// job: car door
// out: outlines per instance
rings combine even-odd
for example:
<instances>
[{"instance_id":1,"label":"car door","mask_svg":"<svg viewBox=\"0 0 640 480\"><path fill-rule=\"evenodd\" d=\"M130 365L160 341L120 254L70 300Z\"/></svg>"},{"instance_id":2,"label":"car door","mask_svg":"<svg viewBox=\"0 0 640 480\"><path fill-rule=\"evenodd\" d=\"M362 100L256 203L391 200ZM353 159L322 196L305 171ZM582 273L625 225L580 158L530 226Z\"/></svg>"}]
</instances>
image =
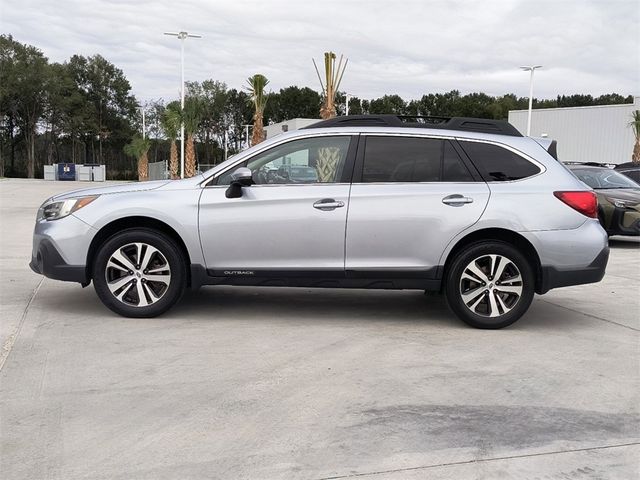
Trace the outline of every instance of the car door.
<instances>
[{"instance_id":1,"label":"car door","mask_svg":"<svg viewBox=\"0 0 640 480\"><path fill-rule=\"evenodd\" d=\"M387 278L435 278L441 256L449 242L460 232L476 222L480 217L489 199L489 188L458 153L454 144L449 139L399 135L361 135L349 205L346 245L346 265L347 275Z\"/></svg>"},{"instance_id":2,"label":"car door","mask_svg":"<svg viewBox=\"0 0 640 480\"><path fill-rule=\"evenodd\" d=\"M309 136L284 142L258 154L220 174L213 185L203 188L199 208L199 229L202 247L209 274L215 276L264 276L268 277L298 275L344 275L344 244L349 191L357 137L337 134ZM243 165L252 170L254 185L242 188L242 196L238 198L225 198L232 172Z\"/></svg>"}]
</instances>

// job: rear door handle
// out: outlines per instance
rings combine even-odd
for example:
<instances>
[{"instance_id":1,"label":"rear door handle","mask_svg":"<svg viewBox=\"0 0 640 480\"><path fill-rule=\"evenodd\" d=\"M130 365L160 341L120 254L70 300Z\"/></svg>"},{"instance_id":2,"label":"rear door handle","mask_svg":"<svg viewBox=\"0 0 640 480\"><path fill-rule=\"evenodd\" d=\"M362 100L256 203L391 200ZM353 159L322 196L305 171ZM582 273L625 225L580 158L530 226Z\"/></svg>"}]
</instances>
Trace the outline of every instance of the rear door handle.
<instances>
[{"instance_id":1,"label":"rear door handle","mask_svg":"<svg viewBox=\"0 0 640 480\"><path fill-rule=\"evenodd\" d=\"M459 194L454 194L443 198L441 203L451 206L459 207L473 202L473 199Z\"/></svg>"},{"instance_id":2,"label":"rear door handle","mask_svg":"<svg viewBox=\"0 0 640 480\"><path fill-rule=\"evenodd\" d=\"M324 211L331 211L337 208L344 207L345 203L341 201L337 201L334 199L330 198L327 198L316 201L313 205L314 208Z\"/></svg>"}]
</instances>

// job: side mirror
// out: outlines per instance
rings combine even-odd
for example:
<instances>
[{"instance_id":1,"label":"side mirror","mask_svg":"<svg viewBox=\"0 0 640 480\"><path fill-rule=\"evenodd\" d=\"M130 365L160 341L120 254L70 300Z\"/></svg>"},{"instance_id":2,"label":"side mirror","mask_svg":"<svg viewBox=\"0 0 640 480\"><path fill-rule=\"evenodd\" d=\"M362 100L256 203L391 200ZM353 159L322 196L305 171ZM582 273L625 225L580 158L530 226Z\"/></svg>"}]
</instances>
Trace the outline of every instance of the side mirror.
<instances>
[{"instance_id":1,"label":"side mirror","mask_svg":"<svg viewBox=\"0 0 640 480\"><path fill-rule=\"evenodd\" d=\"M254 183L252 177L252 171L248 168L244 167L240 167L231 174L231 183L225 193L226 198L238 198L242 196L242 186L249 186Z\"/></svg>"}]
</instances>

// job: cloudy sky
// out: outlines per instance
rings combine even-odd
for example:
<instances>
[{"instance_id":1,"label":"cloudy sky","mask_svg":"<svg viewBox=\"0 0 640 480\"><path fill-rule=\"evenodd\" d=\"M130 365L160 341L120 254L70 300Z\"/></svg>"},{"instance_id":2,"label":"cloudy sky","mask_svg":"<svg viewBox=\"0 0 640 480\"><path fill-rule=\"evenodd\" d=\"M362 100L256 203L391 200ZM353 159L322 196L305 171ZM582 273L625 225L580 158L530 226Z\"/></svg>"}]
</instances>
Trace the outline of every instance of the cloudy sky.
<instances>
[{"instance_id":1,"label":"cloudy sky","mask_svg":"<svg viewBox=\"0 0 640 480\"><path fill-rule=\"evenodd\" d=\"M101 54L125 71L138 98L176 98L179 94L179 40L161 35L165 31L183 30L204 35L202 39L190 39L185 43L186 80L218 79L233 87L243 87L246 77L259 72L269 77L272 91L292 84L320 89L311 59L321 60L323 51L332 50L350 58L341 89L365 99L395 93L407 98L418 98L424 93L458 89L464 93L479 91L494 95L512 92L521 96L528 96L528 76L517 66L540 63L545 69L536 72L535 97L552 98L559 94L586 93L597 95L605 93L640 94L640 9L639 0L423 0L263 0L259 2L240 0L191 0L187 1L143 0L0 0L0 32L12 34L16 40L38 46L52 61L64 61L75 53L86 55Z\"/></svg>"}]
</instances>

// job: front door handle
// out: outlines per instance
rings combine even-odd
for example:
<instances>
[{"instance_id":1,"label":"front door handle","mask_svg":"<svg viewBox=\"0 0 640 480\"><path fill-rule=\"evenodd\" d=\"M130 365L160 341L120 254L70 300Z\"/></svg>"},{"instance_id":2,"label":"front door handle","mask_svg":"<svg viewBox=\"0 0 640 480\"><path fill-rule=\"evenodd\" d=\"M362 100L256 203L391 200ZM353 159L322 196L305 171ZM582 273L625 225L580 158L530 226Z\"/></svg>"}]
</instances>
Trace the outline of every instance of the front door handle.
<instances>
[{"instance_id":1,"label":"front door handle","mask_svg":"<svg viewBox=\"0 0 640 480\"><path fill-rule=\"evenodd\" d=\"M459 194L454 194L443 198L442 203L450 206L459 207L473 202L473 199Z\"/></svg>"},{"instance_id":2,"label":"front door handle","mask_svg":"<svg viewBox=\"0 0 640 480\"><path fill-rule=\"evenodd\" d=\"M344 202L335 200L331 198L327 198L316 201L313 205L314 208L324 211L331 211L337 208L344 207Z\"/></svg>"}]
</instances>

